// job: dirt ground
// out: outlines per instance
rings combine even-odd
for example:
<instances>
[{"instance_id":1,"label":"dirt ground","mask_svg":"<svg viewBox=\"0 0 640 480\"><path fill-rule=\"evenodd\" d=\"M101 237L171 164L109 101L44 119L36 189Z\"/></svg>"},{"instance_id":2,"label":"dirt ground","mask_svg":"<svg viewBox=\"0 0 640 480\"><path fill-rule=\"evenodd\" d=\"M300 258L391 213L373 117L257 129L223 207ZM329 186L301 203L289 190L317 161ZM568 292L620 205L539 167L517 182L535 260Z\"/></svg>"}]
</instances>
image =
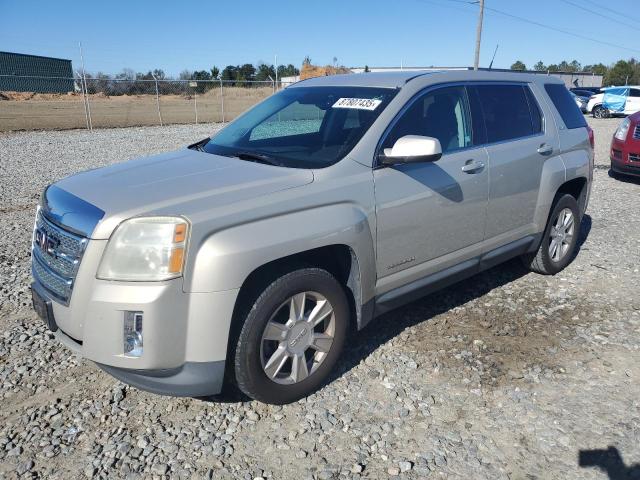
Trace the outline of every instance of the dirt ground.
<instances>
[{"instance_id":1,"label":"dirt ground","mask_svg":"<svg viewBox=\"0 0 640 480\"><path fill-rule=\"evenodd\" d=\"M87 122L82 94L38 94L18 92L0 92L0 132L23 130L59 130L85 128ZM164 124L186 124L223 122L223 103L224 105L224 121L231 120L247 109L273 93L272 89L268 87L245 88L233 87L225 87L222 97L218 88L203 94L177 95L160 95L160 114ZM102 128L159 125L161 121L155 95L129 95L107 96L103 94L89 95L89 105L93 128Z\"/></svg>"}]
</instances>

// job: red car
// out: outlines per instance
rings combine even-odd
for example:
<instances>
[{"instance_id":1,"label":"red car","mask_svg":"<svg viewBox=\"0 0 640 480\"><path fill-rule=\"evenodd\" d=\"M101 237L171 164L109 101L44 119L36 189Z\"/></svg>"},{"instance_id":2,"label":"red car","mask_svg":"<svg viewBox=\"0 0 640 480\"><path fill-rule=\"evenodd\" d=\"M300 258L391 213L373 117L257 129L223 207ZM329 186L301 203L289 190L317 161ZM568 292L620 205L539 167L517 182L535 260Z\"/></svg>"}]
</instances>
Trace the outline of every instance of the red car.
<instances>
[{"instance_id":1,"label":"red car","mask_svg":"<svg viewBox=\"0 0 640 480\"><path fill-rule=\"evenodd\" d=\"M640 111L625 118L616 131L612 140L610 156L612 172L628 175L640 176Z\"/></svg>"}]
</instances>

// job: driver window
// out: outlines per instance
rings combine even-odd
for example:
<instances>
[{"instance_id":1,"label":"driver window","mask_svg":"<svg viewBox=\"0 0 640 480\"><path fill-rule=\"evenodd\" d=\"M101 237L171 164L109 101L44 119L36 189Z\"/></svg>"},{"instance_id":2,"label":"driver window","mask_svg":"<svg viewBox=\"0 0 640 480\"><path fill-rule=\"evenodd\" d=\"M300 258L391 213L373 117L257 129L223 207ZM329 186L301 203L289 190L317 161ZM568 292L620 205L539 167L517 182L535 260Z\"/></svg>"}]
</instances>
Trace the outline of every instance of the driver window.
<instances>
[{"instance_id":1,"label":"driver window","mask_svg":"<svg viewBox=\"0 0 640 480\"><path fill-rule=\"evenodd\" d=\"M406 135L419 135L437 138L440 142L443 153L449 152L472 145L470 117L465 87L446 87L425 94L414 102L401 116L384 141L383 148L391 148L398 139Z\"/></svg>"}]
</instances>

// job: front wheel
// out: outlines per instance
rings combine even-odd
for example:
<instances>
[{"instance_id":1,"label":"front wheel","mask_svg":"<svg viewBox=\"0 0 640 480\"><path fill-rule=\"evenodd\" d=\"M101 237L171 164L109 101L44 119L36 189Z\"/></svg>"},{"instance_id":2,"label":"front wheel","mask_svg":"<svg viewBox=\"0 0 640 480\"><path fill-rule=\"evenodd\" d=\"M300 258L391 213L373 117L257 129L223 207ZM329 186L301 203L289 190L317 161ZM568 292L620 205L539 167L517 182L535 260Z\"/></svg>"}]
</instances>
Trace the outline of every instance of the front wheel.
<instances>
[{"instance_id":1,"label":"front wheel","mask_svg":"<svg viewBox=\"0 0 640 480\"><path fill-rule=\"evenodd\" d=\"M323 384L339 357L343 347L350 317L350 308L343 288L337 280L327 271L316 268L304 268L283 275L268 286L254 303L244 322L236 345L234 362L236 382L241 391L253 399L272 404L283 404L292 402L311 394Z\"/></svg>"},{"instance_id":2,"label":"front wheel","mask_svg":"<svg viewBox=\"0 0 640 480\"><path fill-rule=\"evenodd\" d=\"M523 257L525 265L531 270L538 273L548 275L554 275L564 269L571 261L574 255L578 238L580 215L578 205L573 196L565 194L556 202L549 217L540 246L535 254Z\"/></svg>"}]
</instances>

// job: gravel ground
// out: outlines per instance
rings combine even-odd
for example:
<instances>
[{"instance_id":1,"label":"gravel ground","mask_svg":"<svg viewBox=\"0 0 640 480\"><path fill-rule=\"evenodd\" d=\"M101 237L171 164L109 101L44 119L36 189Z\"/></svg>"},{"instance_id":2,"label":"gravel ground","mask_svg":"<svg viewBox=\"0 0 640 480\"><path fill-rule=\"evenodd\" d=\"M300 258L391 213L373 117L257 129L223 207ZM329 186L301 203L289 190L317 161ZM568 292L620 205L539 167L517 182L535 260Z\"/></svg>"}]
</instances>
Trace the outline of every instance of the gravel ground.
<instances>
[{"instance_id":1,"label":"gravel ground","mask_svg":"<svg viewBox=\"0 0 640 480\"><path fill-rule=\"evenodd\" d=\"M213 129L209 125L81 131L0 134L0 403L0 478L226 478L388 478L607 479L640 478L640 298L635 290L639 284L640 216L630 200L637 199L640 182L615 180L608 175L608 146L618 120L589 120L596 132L597 165L590 207L581 229L581 249L576 259L563 273L550 278L524 272L515 260L382 317L349 342L346 354L330 384L309 398L283 408L229 399L202 400L161 397L126 387L56 343L29 307L29 242L36 202L45 184L74 172L184 145L202 138Z\"/></svg>"}]
</instances>

